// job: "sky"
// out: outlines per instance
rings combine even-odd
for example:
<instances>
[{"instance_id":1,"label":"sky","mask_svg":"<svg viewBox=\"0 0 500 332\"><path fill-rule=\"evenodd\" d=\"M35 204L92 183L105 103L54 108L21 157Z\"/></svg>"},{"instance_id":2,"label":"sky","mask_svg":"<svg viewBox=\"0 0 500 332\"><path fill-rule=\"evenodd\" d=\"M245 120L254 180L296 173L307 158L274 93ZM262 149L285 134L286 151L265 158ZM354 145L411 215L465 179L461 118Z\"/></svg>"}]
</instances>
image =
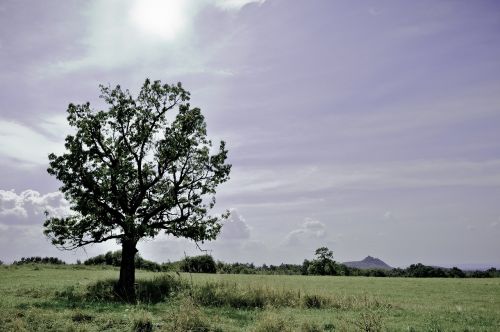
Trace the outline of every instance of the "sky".
<instances>
[{"instance_id":1,"label":"sky","mask_svg":"<svg viewBox=\"0 0 500 332\"><path fill-rule=\"evenodd\" d=\"M146 77L166 83L181 82L192 95L191 104L200 107L206 118L209 138L226 141L232 170L230 180L218 188L216 213L229 209L232 213L217 240L199 245L220 260L274 264L297 263L313 257L315 248L326 246L332 250L337 261L359 260L370 254L393 266L403 267L416 262L432 265L485 264L500 265L500 36L500 4L496 1L343 1L321 0L190 0L28 1L0 0L0 260L11 262L24 256L56 256L71 262L119 248L114 241L69 252L57 250L42 234L43 210L56 214L66 213L70 207L58 189L61 184L46 172L49 152L63 153L65 136L72 132L66 122L67 104L89 102L97 109L101 107L98 84L121 85L136 94ZM139 243L140 255L162 263L201 253L193 242L165 236Z\"/></svg>"}]
</instances>

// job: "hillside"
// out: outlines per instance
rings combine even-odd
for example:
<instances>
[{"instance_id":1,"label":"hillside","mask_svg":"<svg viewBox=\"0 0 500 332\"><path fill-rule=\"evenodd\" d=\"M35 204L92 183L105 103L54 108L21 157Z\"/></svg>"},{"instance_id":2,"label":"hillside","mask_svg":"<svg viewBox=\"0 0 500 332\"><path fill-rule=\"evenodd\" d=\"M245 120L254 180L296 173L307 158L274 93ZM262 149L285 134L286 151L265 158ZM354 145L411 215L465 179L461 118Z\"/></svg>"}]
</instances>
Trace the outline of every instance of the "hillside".
<instances>
[{"instance_id":1,"label":"hillside","mask_svg":"<svg viewBox=\"0 0 500 332\"><path fill-rule=\"evenodd\" d=\"M354 261L344 262L343 264L347 266L352 268L367 269L386 269L388 270L393 268L381 260L380 259L369 256L367 256L367 257L360 261Z\"/></svg>"}]
</instances>

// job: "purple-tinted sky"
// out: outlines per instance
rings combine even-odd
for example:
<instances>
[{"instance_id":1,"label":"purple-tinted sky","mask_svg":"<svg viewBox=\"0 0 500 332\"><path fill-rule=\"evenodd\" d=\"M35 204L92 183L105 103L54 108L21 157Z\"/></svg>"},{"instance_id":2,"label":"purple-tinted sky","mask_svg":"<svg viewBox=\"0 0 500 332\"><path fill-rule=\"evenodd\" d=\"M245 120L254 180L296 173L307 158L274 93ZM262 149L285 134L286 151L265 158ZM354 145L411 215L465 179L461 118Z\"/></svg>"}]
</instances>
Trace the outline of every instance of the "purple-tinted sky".
<instances>
[{"instance_id":1,"label":"purple-tinted sky","mask_svg":"<svg viewBox=\"0 0 500 332\"><path fill-rule=\"evenodd\" d=\"M263 263L299 262L311 257L315 248L327 245L339 261L356 260L368 255L379 257L395 267L417 262L431 264L500 263L500 4L496 1L424 1L240 0L0 1L0 6L0 259L8 261L31 255L56 256L72 261L118 247L113 242L72 253L56 251L42 235L43 210L62 213L67 209L55 179L46 174L48 152L62 152L64 136L70 131L64 120L67 104L89 101L99 108L98 84L119 84L135 92L146 77L167 82L181 81L192 94L192 104L200 107L206 116L211 138L227 140L233 169L230 181L219 188L217 211L232 209L233 214L217 241L203 244L218 260ZM174 260L197 251L193 242L163 237L139 245L143 256L157 261Z\"/></svg>"}]
</instances>

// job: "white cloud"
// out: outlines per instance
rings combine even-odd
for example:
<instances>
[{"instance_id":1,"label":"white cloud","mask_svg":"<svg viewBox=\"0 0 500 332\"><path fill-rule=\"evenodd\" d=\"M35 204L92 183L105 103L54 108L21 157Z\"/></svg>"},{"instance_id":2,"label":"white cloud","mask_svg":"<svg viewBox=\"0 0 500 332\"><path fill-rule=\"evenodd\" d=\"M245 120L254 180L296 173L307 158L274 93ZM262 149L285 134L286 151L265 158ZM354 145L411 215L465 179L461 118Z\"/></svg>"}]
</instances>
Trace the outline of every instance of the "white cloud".
<instances>
[{"instance_id":1,"label":"white cloud","mask_svg":"<svg viewBox=\"0 0 500 332\"><path fill-rule=\"evenodd\" d=\"M493 116L498 114L500 98L497 92L500 86L496 85L490 86L480 86L457 92L458 96L451 98L444 96L440 98L431 98L411 103L394 102L375 107L373 112L364 112L362 118L356 112L332 113L336 120L331 122L340 124L329 129L333 134L340 137L360 139L370 137L376 137L406 133L417 129L421 133L445 126L455 125L476 119L480 119ZM385 89L392 90L394 86L389 86Z\"/></svg>"},{"instance_id":2,"label":"white cloud","mask_svg":"<svg viewBox=\"0 0 500 332\"><path fill-rule=\"evenodd\" d=\"M62 193L58 192L47 193L43 195L34 190L29 189L17 194L12 190L10 191L0 190L0 217L4 220L13 224L19 221L25 221L37 223L41 223L44 217L43 215L45 211L49 212L51 216L63 216L70 213L69 204L65 199Z\"/></svg>"},{"instance_id":3,"label":"white cloud","mask_svg":"<svg viewBox=\"0 0 500 332\"><path fill-rule=\"evenodd\" d=\"M398 162L366 163L327 165L312 168L304 165L293 165L281 167L277 170L269 169L243 169L234 168L233 173L233 179L225 186L224 195L232 196L244 194L249 195L264 195L277 198L296 194L305 195L309 193L327 190L352 189L367 190L374 190L404 188L431 188L447 186L480 187L495 187L500 186L500 159L485 161L435 160L422 160Z\"/></svg>"},{"instance_id":4,"label":"white cloud","mask_svg":"<svg viewBox=\"0 0 500 332\"><path fill-rule=\"evenodd\" d=\"M383 216L385 220L386 219L392 219L393 217L393 212L391 211L386 211Z\"/></svg>"},{"instance_id":5,"label":"white cloud","mask_svg":"<svg viewBox=\"0 0 500 332\"><path fill-rule=\"evenodd\" d=\"M242 240L250 238L250 228L246 222L246 221L236 209L231 209L231 214L228 220L224 222L219 239L224 241L225 240Z\"/></svg>"},{"instance_id":6,"label":"white cloud","mask_svg":"<svg viewBox=\"0 0 500 332\"><path fill-rule=\"evenodd\" d=\"M44 119L39 122L36 129L40 130L46 136L57 142L60 146L58 150L62 149L64 138L69 134L75 132L74 128L70 127L66 118L67 114L53 115L45 116Z\"/></svg>"},{"instance_id":7,"label":"white cloud","mask_svg":"<svg viewBox=\"0 0 500 332\"><path fill-rule=\"evenodd\" d=\"M56 63L42 69L42 76L62 73L66 73L91 67L108 68L117 68L137 63L143 63L161 59L166 63L176 64L164 68L171 75L180 71L210 73L227 75L228 70L206 66L207 56L210 52L193 52L193 42L196 38L194 34L196 16L205 6L213 6L226 11L237 11L247 4L252 3L263 3L265 0L118 0L108 1L93 1L89 3L85 12L85 18L88 23L86 34L81 41L86 51L82 57Z\"/></svg>"},{"instance_id":8,"label":"white cloud","mask_svg":"<svg viewBox=\"0 0 500 332\"><path fill-rule=\"evenodd\" d=\"M256 3L261 4L265 2L265 0L210 0L218 7L227 10L238 10L242 8L244 6L251 3Z\"/></svg>"},{"instance_id":9,"label":"white cloud","mask_svg":"<svg viewBox=\"0 0 500 332\"><path fill-rule=\"evenodd\" d=\"M326 237L326 229L325 224L317 220L306 218L303 224L297 229L290 231L285 238L284 243L286 245L292 246L300 244L305 241L313 240L322 239Z\"/></svg>"},{"instance_id":10,"label":"white cloud","mask_svg":"<svg viewBox=\"0 0 500 332\"><path fill-rule=\"evenodd\" d=\"M20 163L21 166L39 165L48 163L48 153L55 152L61 151L64 147L63 142L57 142L48 138L29 126L12 121L0 119L0 140L5 143L0 145L0 156L2 156Z\"/></svg>"}]
</instances>

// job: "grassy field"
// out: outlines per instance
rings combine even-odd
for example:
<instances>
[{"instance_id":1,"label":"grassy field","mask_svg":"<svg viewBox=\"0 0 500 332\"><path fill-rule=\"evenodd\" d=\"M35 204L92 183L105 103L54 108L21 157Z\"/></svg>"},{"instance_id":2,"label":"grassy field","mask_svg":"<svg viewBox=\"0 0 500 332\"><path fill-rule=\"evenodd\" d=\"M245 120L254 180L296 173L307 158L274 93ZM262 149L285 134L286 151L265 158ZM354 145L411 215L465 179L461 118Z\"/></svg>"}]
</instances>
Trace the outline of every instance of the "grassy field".
<instances>
[{"instance_id":1,"label":"grassy field","mask_svg":"<svg viewBox=\"0 0 500 332\"><path fill-rule=\"evenodd\" d=\"M141 331L180 331L189 329L203 331L438 331L500 331L500 279L426 279L392 278L239 275L206 275L202 274L184 275L180 276L191 289L205 285L219 285L218 292L225 287L230 287L225 296L249 296L257 290L261 297L273 295L274 300L259 308L239 307L238 301L223 303L216 305L200 300L188 290L159 303L134 305L102 300L89 300L79 295L86 293L88 286L100 280L119 277L117 269L80 266L32 266L0 266L0 331ZM137 276L139 280L151 279L162 274L138 271ZM315 304L314 299L325 300L327 304Z\"/></svg>"}]
</instances>

